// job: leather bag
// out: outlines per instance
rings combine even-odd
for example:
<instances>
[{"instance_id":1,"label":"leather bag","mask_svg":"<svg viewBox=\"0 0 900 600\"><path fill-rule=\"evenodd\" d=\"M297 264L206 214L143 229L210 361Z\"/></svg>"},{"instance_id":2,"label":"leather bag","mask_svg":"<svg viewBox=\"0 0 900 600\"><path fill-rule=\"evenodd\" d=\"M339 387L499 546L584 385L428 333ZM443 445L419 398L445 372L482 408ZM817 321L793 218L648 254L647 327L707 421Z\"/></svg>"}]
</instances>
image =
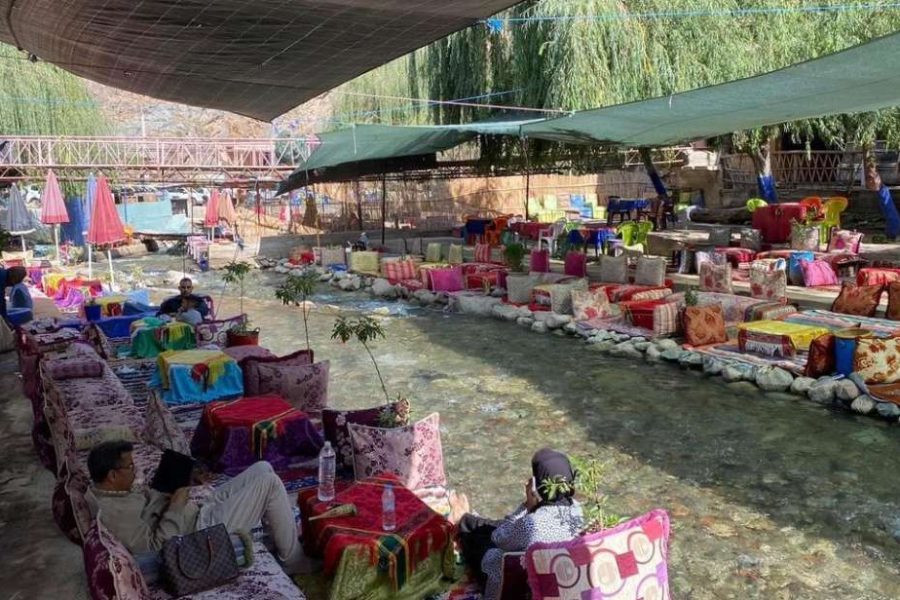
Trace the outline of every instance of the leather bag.
<instances>
[{"instance_id":1,"label":"leather bag","mask_svg":"<svg viewBox=\"0 0 900 600\"><path fill-rule=\"evenodd\" d=\"M238 568L232 542L224 525L220 524L188 535L173 538L165 542L161 552L164 583L168 591L175 596L182 596L218 587L238 577Z\"/></svg>"}]
</instances>

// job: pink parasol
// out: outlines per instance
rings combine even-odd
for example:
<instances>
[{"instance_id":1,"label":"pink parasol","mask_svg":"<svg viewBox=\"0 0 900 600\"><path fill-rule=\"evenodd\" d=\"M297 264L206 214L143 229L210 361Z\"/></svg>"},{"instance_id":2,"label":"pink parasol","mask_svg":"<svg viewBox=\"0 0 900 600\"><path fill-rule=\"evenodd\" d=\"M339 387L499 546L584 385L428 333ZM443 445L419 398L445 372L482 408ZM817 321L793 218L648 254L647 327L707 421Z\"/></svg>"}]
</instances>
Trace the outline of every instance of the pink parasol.
<instances>
[{"instance_id":1,"label":"pink parasol","mask_svg":"<svg viewBox=\"0 0 900 600\"><path fill-rule=\"evenodd\" d=\"M231 196L227 193L222 195L220 201L218 209L218 213L219 220L227 222L229 225L233 226L237 221L237 214L235 210Z\"/></svg>"},{"instance_id":2,"label":"pink parasol","mask_svg":"<svg viewBox=\"0 0 900 600\"><path fill-rule=\"evenodd\" d=\"M206 227L214 228L218 225L219 219L219 213L220 195L218 189L213 189L210 197L207 203L206 212L204 223Z\"/></svg>"},{"instance_id":3,"label":"pink parasol","mask_svg":"<svg viewBox=\"0 0 900 600\"><path fill-rule=\"evenodd\" d=\"M48 170L47 177L41 197L41 214L40 219L42 223L49 225L53 225L56 254L57 260L60 256L59 249L59 230L58 225L62 223L68 223L70 220L65 205L60 187L56 177L52 170Z\"/></svg>"},{"instance_id":4,"label":"pink parasol","mask_svg":"<svg viewBox=\"0 0 900 600\"><path fill-rule=\"evenodd\" d=\"M87 235L87 240L89 244L105 245L109 246L126 238L123 224L116 209L115 204L107 179L101 175L97 180L96 196ZM111 259L111 250L107 249L111 280L111 285L115 283Z\"/></svg>"}]
</instances>

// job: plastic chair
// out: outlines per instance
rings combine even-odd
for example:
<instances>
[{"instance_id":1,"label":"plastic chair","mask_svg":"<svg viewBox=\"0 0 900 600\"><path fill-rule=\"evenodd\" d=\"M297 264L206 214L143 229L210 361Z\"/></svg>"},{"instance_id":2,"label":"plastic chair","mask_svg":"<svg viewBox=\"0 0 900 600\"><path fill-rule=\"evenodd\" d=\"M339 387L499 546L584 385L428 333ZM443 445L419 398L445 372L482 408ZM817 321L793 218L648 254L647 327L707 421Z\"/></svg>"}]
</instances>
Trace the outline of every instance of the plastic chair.
<instances>
[{"instance_id":1,"label":"plastic chair","mask_svg":"<svg viewBox=\"0 0 900 600\"><path fill-rule=\"evenodd\" d=\"M539 234L538 247L542 247L542 243L546 240L548 243L547 248L549 249L551 256L555 254L556 244L557 239L565 230L566 222L563 218L553 223L551 227L541 230Z\"/></svg>"},{"instance_id":2,"label":"plastic chair","mask_svg":"<svg viewBox=\"0 0 900 600\"><path fill-rule=\"evenodd\" d=\"M799 204L806 208L807 212L811 211L811 210L815 212L817 218L822 216L824 212L823 203L821 197L807 197L800 200Z\"/></svg>"},{"instance_id":3,"label":"plastic chair","mask_svg":"<svg viewBox=\"0 0 900 600\"><path fill-rule=\"evenodd\" d=\"M823 206L824 218L820 226L820 241L827 244L829 240L832 228L840 229L841 225L841 214L847 209L849 202L846 197L831 197L826 200Z\"/></svg>"},{"instance_id":4,"label":"plastic chair","mask_svg":"<svg viewBox=\"0 0 900 600\"><path fill-rule=\"evenodd\" d=\"M492 224L487 229L485 233L485 239L488 244L492 246L496 246L501 244L501 240L502 234L506 231L510 217L508 214L500 217L495 218Z\"/></svg>"},{"instance_id":5,"label":"plastic chair","mask_svg":"<svg viewBox=\"0 0 900 600\"><path fill-rule=\"evenodd\" d=\"M628 221L619 224L616 228L616 233L620 236L623 245L628 246L634 245L636 236L638 231L636 222L632 221Z\"/></svg>"},{"instance_id":6,"label":"plastic chair","mask_svg":"<svg viewBox=\"0 0 900 600\"><path fill-rule=\"evenodd\" d=\"M748 200L746 205L749 212L752 213L759 208L768 206L768 203L764 200L760 198L752 198Z\"/></svg>"}]
</instances>

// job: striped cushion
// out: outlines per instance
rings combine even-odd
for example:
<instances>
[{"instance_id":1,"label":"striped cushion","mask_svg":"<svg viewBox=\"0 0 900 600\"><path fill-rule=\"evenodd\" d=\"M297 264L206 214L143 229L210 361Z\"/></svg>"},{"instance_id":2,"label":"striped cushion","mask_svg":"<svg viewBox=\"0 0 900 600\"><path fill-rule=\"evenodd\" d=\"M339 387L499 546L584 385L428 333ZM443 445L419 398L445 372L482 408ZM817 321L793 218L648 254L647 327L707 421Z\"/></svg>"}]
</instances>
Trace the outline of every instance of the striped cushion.
<instances>
[{"instance_id":1,"label":"striped cushion","mask_svg":"<svg viewBox=\"0 0 900 600\"><path fill-rule=\"evenodd\" d=\"M480 263L487 263L491 262L491 246L488 244L476 244L475 248L475 252L474 261Z\"/></svg>"},{"instance_id":2,"label":"striped cushion","mask_svg":"<svg viewBox=\"0 0 900 600\"><path fill-rule=\"evenodd\" d=\"M404 280L414 279L417 275L417 267L414 261L409 259L385 261L382 264L382 269L385 276L391 283L397 283Z\"/></svg>"}]
</instances>

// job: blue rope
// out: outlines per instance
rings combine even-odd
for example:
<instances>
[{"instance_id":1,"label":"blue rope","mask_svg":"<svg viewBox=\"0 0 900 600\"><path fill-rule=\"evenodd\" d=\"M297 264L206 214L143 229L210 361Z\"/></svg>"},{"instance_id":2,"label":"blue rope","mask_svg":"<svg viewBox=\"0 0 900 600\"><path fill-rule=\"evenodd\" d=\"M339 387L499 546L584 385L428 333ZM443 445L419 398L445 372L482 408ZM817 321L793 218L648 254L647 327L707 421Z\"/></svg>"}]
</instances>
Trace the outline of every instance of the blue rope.
<instances>
[{"instance_id":1,"label":"blue rope","mask_svg":"<svg viewBox=\"0 0 900 600\"><path fill-rule=\"evenodd\" d=\"M481 21L493 33L501 32L504 24L521 24L533 22L584 21L605 21L705 17L738 17L764 15L809 14L819 14L875 10L900 9L900 2L872 2L860 4L834 4L788 7L758 7L717 10L680 10L634 13L622 12L587 15L576 15L493 18Z\"/></svg>"}]
</instances>

